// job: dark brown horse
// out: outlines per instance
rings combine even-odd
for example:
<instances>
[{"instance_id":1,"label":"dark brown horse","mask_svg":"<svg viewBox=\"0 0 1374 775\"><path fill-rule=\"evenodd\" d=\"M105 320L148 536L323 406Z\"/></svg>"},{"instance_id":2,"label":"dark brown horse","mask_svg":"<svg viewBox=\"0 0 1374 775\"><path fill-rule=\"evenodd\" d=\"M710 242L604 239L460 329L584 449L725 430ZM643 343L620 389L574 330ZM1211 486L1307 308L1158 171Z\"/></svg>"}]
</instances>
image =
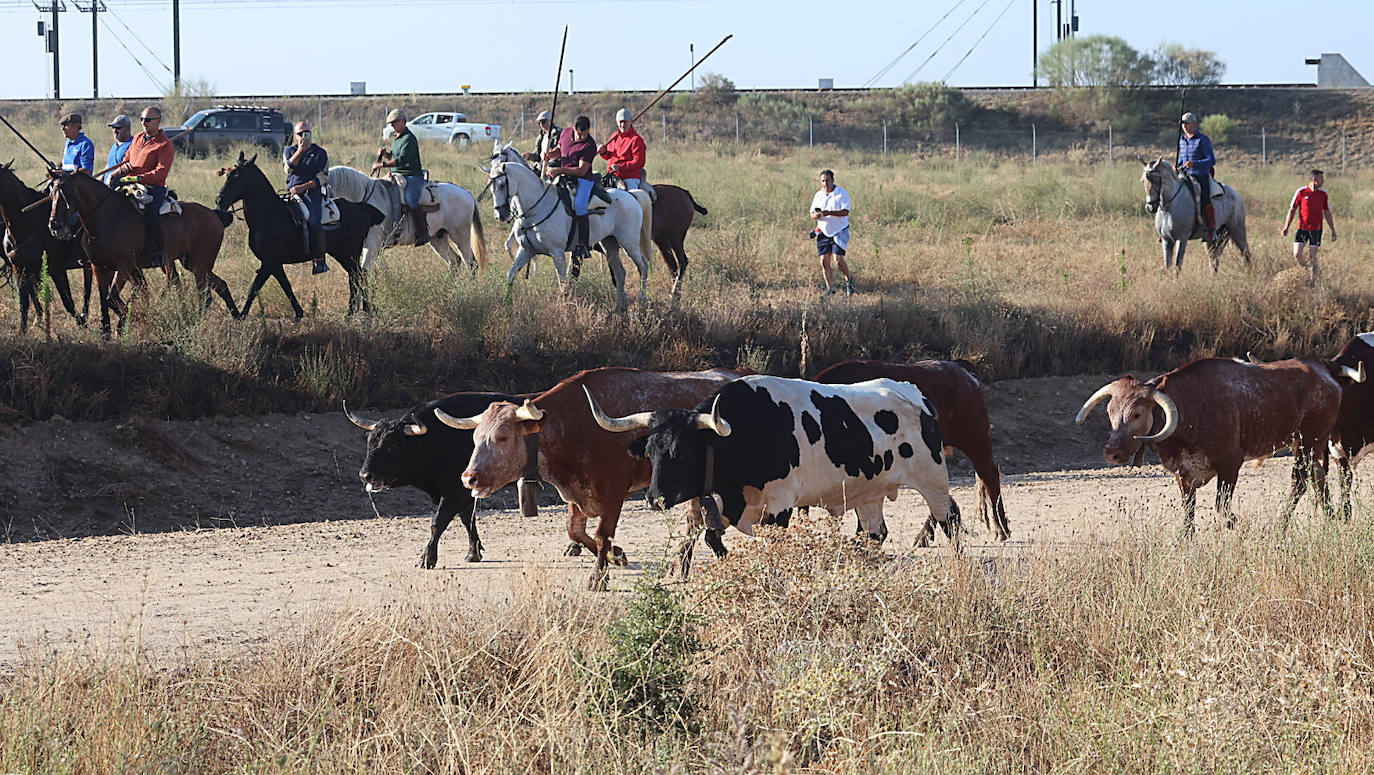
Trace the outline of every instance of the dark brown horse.
<instances>
[{"instance_id":1,"label":"dark brown horse","mask_svg":"<svg viewBox=\"0 0 1374 775\"><path fill-rule=\"evenodd\" d=\"M684 238L693 221L694 213L707 214L707 209L697 204L689 191L677 186L666 184L653 184L658 197L652 209L652 239L673 276L672 294L675 299L679 296L681 284L688 265L688 258L684 249Z\"/></svg>"},{"instance_id":2,"label":"dark brown horse","mask_svg":"<svg viewBox=\"0 0 1374 775\"><path fill-rule=\"evenodd\" d=\"M85 174L56 171L49 174L54 178L49 225L55 235L65 230L68 213L76 213L85 232L82 238L83 247L92 264L101 304L102 331L110 333L109 309L114 305L123 318L122 304L118 298L118 286L126 279L133 280L137 289L147 288L141 267L151 267L151 262L144 249L145 233L143 218L129 198ZM175 263L178 259L191 272L209 304L211 289L221 297L232 315L239 313L227 285L213 270L223 239L224 230L232 220L231 213L214 211L199 204L183 202L181 215L162 217L168 278L175 281Z\"/></svg>"},{"instance_id":3,"label":"dark brown horse","mask_svg":"<svg viewBox=\"0 0 1374 775\"><path fill-rule=\"evenodd\" d=\"M29 206L43 199L44 193L27 186L12 172L12 163L0 165L0 219L3 223L7 239L3 257L16 275L20 304L20 331L27 331L30 305L40 317L44 311L40 299L40 290L45 269L63 305L79 324L84 325L89 308L91 277L89 269L85 271L85 305L81 313L76 312L68 277L68 270L82 268L79 260L82 256L79 243L75 240L58 240L48 229L47 214L39 210L23 211Z\"/></svg>"}]
</instances>

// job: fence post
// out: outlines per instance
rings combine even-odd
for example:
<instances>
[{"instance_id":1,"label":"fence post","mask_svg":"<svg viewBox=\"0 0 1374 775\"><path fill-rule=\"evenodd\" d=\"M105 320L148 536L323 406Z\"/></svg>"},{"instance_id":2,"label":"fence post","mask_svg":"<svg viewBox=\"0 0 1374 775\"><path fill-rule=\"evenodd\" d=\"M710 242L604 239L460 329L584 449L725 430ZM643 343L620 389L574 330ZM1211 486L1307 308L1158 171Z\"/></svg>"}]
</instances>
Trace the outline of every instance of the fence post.
<instances>
[{"instance_id":1,"label":"fence post","mask_svg":"<svg viewBox=\"0 0 1374 775\"><path fill-rule=\"evenodd\" d=\"M666 117L666 113L661 112L662 122L662 126L663 142L666 143L668 138L667 123Z\"/></svg>"},{"instance_id":2,"label":"fence post","mask_svg":"<svg viewBox=\"0 0 1374 775\"><path fill-rule=\"evenodd\" d=\"M1037 157L1037 144L1036 125L1032 123L1032 158L1034 161Z\"/></svg>"},{"instance_id":3,"label":"fence post","mask_svg":"<svg viewBox=\"0 0 1374 775\"><path fill-rule=\"evenodd\" d=\"M958 123L956 121L955 128L955 161L959 160L961 147L960 128Z\"/></svg>"},{"instance_id":4,"label":"fence post","mask_svg":"<svg viewBox=\"0 0 1374 775\"><path fill-rule=\"evenodd\" d=\"M736 111L735 116L735 142L738 143L740 142L740 124L739 115Z\"/></svg>"},{"instance_id":5,"label":"fence post","mask_svg":"<svg viewBox=\"0 0 1374 775\"><path fill-rule=\"evenodd\" d=\"M813 118L809 114L808 119L809 147L814 147L814 129Z\"/></svg>"},{"instance_id":6,"label":"fence post","mask_svg":"<svg viewBox=\"0 0 1374 775\"><path fill-rule=\"evenodd\" d=\"M883 148L884 156L887 156L889 152L888 135L888 124L886 120L883 121Z\"/></svg>"},{"instance_id":7,"label":"fence post","mask_svg":"<svg viewBox=\"0 0 1374 775\"><path fill-rule=\"evenodd\" d=\"M322 97L317 97L317 120L315 123L314 131L318 132L323 125L322 118Z\"/></svg>"},{"instance_id":8,"label":"fence post","mask_svg":"<svg viewBox=\"0 0 1374 775\"><path fill-rule=\"evenodd\" d=\"M1262 166L1267 166L1267 141L1265 128L1261 127L1261 140L1262 162Z\"/></svg>"},{"instance_id":9,"label":"fence post","mask_svg":"<svg viewBox=\"0 0 1374 775\"><path fill-rule=\"evenodd\" d=\"M1114 164L1113 132L1112 126L1111 126L1109 123L1108 130L1108 157L1109 165Z\"/></svg>"},{"instance_id":10,"label":"fence post","mask_svg":"<svg viewBox=\"0 0 1374 775\"><path fill-rule=\"evenodd\" d=\"M1343 129L1341 140L1341 168L1343 175L1346 171L1347 167L1346 142L1346 133Z\"/></svg>"}]
</instances>

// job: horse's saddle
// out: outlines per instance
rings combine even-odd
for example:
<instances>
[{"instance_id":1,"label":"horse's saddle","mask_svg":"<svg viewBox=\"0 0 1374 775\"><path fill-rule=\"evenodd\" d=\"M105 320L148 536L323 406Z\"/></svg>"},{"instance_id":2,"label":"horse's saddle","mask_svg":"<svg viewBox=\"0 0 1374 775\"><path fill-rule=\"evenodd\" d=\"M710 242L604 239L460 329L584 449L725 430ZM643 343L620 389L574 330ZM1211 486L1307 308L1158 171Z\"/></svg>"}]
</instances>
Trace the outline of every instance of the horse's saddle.
<instances>
[{"instance_id":1,"label":"horse's saddle","mask_svg":"<svg viewBox=\"0 0 1374 775\"><path fill-rule=\"evenodd\" d=\"M612 200L608 191L594 178L592 194L589 198L587 209L589 215L602 212L610 205ZM569 216L574 216L573 197L575 193L575 178L565 177L559 177L557 187L560 200Z\"/></svg>"},{"instance_id":2,"label":"horse's saddle","mask_svg":"<svg viewBox=\"0 0 1374 775\"><path fill-rule=\"evenodd\" d=\"M335 198L326 194L323 198L321 213L321 226L327 230L335 228L339 225L340 217L339 208ZM286 198L296 206L295 214L299 223L308 224L309 216L309 209L303 198L299 196L291 195Z\"/></svg>"},{"instance_id":3,"label":"horse's saddle","mask_svg":"<svg viewBox=\"0 0 1374 775\"><path fill-rule=\"evenodd\" d=\"M121 187L124 194L130 198L139 212L144 212L147 204L151 203L152 197L145 184L130 184ZM174 192L169 190L168 194L159 211L160 216L179 215L183 212Z\"/></svg>"},{"instance_id":4,"label":"horse's saddle","mask_svg":"<svg viewBox=\"0 0 1374 775\"><path fill-rule=\"evenodd\" d=\"M606 188L618 188L627 190L622 179L618 177L613 173L608 172L601 178L601 184ZM639 190L643 190L649 195L651 203L657 203L657 194L652 185L647 182L647 170L640 180L639 185Z\"/></svg>"},{"instance_id":5,"label":"horse's saddle","mask_svg":"<svg viewBox=\"0 0 1374 775\"><path fill-rule=\"evenodd\" d=\"M1218 199L1223 198L1228 187L1213 176L1212 181L1210 195L1211 199ZM1191 175L1184 174L1179 176L1189 187L1196 203L1199 198L1200 194L1199 189Z\"/></svg>"},{"instance_id":6,"label":"horse's saddle","mask_svg":"<svg viewBox=\"0 0 1374 775\"><path fill-rule=\"evenodd\" d=\"M440 206L438 187L439 183L426 180L424 187L419 198L419 206L427 212L437 211ZM392 173L391 179L400 191L404 191L406 184L406 178Z\"/></svg>"}]
</instances>

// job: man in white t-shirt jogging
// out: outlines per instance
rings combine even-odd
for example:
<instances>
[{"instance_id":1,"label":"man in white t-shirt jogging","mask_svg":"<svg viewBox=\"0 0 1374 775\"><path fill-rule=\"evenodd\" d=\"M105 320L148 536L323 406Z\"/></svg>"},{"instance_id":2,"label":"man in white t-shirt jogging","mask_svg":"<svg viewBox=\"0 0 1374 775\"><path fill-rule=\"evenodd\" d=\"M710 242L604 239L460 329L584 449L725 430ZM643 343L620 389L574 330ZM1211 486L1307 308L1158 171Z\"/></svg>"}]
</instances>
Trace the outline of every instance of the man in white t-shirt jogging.
<instances>
[{"instance_id":1,"label":"man in white t-shirt jogging","mask_svg":"<svg viewBox=\"0 0 1374 775\"><path fill-rule=\"evenodd\" d=\"M850 211L850 196L846 190L835 185L833 171L824 169L820 174L821 187L813 197L810 217L817 222L813 235L817 242L817 251L821 261L826 296L835 292L832 282L833 274L831 260L833 255L835 263L846 278L845 293L851 296L854 292L853 278L845 260L847 247L850 241L849 215Z\"/></svg>"}]
</instances>

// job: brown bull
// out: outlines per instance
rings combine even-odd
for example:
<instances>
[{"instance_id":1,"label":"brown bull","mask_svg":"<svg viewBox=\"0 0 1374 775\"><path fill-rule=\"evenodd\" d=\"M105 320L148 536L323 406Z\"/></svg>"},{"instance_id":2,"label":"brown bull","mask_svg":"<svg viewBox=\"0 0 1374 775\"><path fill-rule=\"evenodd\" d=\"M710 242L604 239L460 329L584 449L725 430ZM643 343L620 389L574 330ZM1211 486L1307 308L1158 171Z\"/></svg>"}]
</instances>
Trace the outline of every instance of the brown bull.
<instances>
[{"instance_id":1,"label":"brown bull","mask_svg":"<svg viewBox=\"0 0 1374 775\"><path fill-rule=\"evenodd\" d=\"M1363 373L1374 369L1374 333L1362 333L1348 341L1333 361L1339 366L1355 371L1355 379L1343 380L1341 404L1332 436L1331 450L1337 464L1343 516L1349 521L1351 515L1350 491L1353 480L1353 470L1367 453L1374 449L1374 385L1359 378Z\"/></svg>"},{"instance_id":2,"label":"brown bull","mask_svg":"<svg viewBox=\"0 0 1374 775\"><path fill-rule=\"evenodd\" d=\"M731 371L656 373L629 368L611 367L580 372L521 405L508 402L493 403L481 414L466 418L453 417L436 408L435 417L451 427L473 430L474 451L461 480L479 499L520 478L527 462L527 437L538 433L537 463L540 477L554 486L568 506L568 537L597 554L591 583L594 588L604 588L606 568L612 555L623 559L623 553L612 544L625 497L649 484L652 470L649 461L628 455L628 446L644 432L618 433L603 430L593 419L583 386L591 390L609 413L624 415L667 408L691 409L722 386L742 375ZM595 541L586 534L587 517L599 517ZM680 550L684 573L690 560L691 542ZM700 525L701 515L694 503L688 526Z\"/></svg>"},{"instance_id":3,"label":"brown bull","mask_svg":"<svg viewBox=\"0 0 1374 775\"><path fill-rule=\"evenodd\" d=\"M980 514L987 529L1000 541L1008 540L1010 532L1001 493L1000 472L994 460L990 421L982 384L966 362L928 360L915 363L890 363L878 361L849 361L830 366L812 378L816 383L851 384L879 378L888 378L913 384L934 404L939 420L942 438L946 448L958 449L970 462L975 470Z\"/></svg>"},{"instance_id":4,"label":"brown bull","mask_svg":"<svg viewBox=\"0 0 1374 775\"><path fill-rule=\"evenodd\" d=\"M1075 419L1080 425L1097 404L1108 399L1107 414L1112 427L1103 451L1108 463L1124 465L1147 443L1155 448L1165 469L1174 474L1183 498L1185 532L1192 533L1197 490L1214 477L1218 480L1216 509L1230 528L1234 523L1229 508L1241 465L1248 460L1264 459L1286 446L1294 450L1292 488L1283 513L1284 524L1312 478L1319 504L1328 506L1325 478L1328 459L1326 447L1340 406L1341 389L1335 374L1349 375L1330 362L1302 359L1253 364L1220 358L1199 359L1144 383L1129 375L1103 386L1086 401Z\"/></svg>"}]
</instances>

